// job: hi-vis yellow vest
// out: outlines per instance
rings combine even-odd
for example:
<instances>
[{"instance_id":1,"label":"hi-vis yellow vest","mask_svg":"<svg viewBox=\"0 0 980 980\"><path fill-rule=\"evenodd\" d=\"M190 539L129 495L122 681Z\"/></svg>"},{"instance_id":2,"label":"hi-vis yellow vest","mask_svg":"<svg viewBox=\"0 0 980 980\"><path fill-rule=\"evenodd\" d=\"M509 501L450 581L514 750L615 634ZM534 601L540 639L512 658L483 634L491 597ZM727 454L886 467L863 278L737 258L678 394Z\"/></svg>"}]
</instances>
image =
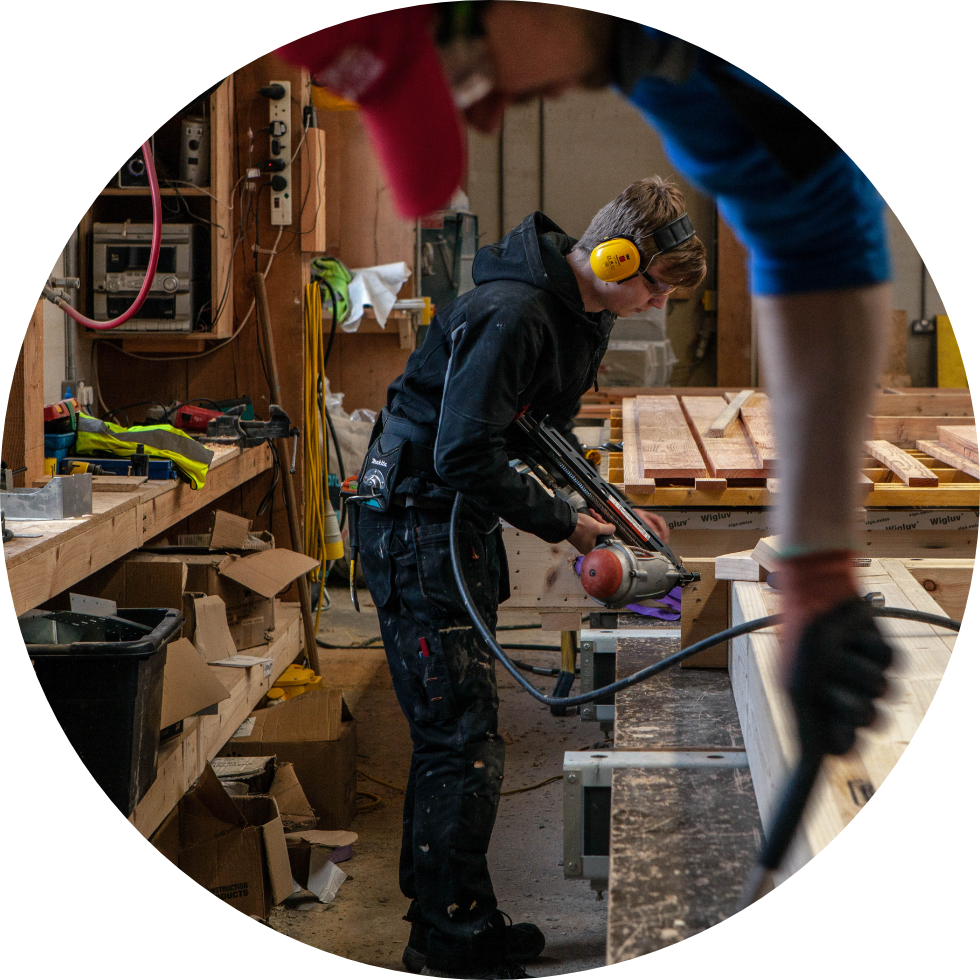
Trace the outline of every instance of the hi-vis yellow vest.
<instances>
[{"instance_id":1,"label":"hi-vis yellow vest","mask_svg":"<svg viewBox=\"0 0 980 980\"><path fill-rule=\"evenodd\" d=\"M137 446L142 444L146 454L152 457L169 459L189 480L193 489L201 489L204 485L209 465L213 457L213 452L183 432L169 425L157 425L124 427L79 413L77 420L76 451L81 454L107 453L127 457L137 452Z\"/></svg>"}]
</instances>

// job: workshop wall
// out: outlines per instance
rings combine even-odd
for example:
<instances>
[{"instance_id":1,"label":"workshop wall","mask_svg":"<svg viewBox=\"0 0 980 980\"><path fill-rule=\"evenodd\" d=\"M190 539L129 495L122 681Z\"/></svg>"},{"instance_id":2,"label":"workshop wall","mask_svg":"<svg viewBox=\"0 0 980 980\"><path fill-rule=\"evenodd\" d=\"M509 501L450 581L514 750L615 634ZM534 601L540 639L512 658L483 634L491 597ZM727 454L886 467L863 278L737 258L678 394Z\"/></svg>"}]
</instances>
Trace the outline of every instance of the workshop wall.
<instances>
[{"instance_id":1,"label":"workshop wall","mask_svg":"<svg viewBox=\"0 0 980 980\"><path fill-rule=\"evenodd\" d=\"M673 375L674 383L683 383L690 373L690 358L704 314L700 300L703 290L713 285L715 210L712 202L677 175L665 154L658 135L618 93L607 90L592 92L572 92L555 100L537 100L508 109L500 136L488 137L469 131L469 195L471 209L479 215L481 245L497 240L532 211L540 208L571 236L581 236L595 212L634 180L655 174L674 180L684 192L691 216L709 252L709 272L705 283L687 299L670 300L667 311L667 332L679 362ZM713 372L690 377L691 384L714 384Z\"/></svg>"},{"instance_id":2,"label":"workshop wall","mask_svg":"<svg viewBox=\"0 0 980 980\"><path fill-rule=\"evenodd\" d=\"M574 92L556 100L538 100L508 109L501 133L489 137L469 131L469 195L471 209L479 215L481 245L497 240L533 210L542 209L571 235L581 235L592 215L631 181L654 173L674 179L683 188L693 220L709 251L709 272L704 285L689 299L669 302L666 328L679 361L672 379L673 384L714 385L713 352L705 365L691 365L693 349L705 316L700 300L705 288L714 288L716 220L713 202L678 177L664 153L660 139L634 108L615 92L608 91ZM932 279L924 269L921 256L890 209L887 218L894 273L894 309L906 311L908 325L922 317L929 319L946 312ZM913 386L936 385L935 334L912 335L907 336L907 369Z\"/></svg>"}]
</instances>

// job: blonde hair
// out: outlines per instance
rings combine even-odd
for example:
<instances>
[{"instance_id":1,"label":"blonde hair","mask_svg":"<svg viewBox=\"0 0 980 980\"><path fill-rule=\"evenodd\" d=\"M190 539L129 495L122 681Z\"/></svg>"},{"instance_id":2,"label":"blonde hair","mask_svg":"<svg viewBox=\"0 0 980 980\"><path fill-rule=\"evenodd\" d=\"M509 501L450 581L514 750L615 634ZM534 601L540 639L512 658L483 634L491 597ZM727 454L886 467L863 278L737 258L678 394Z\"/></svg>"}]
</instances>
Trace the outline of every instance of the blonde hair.
<instances>
[{"instance_id":1,"label":"blonde hair","mask_svg":"<svg viewBox=\"0 0 980 980\"><path fill-rule=\"evenodd\" d=\"M636 243L646 263L659 251L653 236L654 232L684 214L686 210L683 194L676 186L654 175L634 182L597 213L576 245L576 249L589 253L601 241L619 236L629 237ZM691 288L700 284L706 273L706 252L702 241L696 236L656 259L660 272L658 278L672 285Z\"/></svg>"}]
</instances>

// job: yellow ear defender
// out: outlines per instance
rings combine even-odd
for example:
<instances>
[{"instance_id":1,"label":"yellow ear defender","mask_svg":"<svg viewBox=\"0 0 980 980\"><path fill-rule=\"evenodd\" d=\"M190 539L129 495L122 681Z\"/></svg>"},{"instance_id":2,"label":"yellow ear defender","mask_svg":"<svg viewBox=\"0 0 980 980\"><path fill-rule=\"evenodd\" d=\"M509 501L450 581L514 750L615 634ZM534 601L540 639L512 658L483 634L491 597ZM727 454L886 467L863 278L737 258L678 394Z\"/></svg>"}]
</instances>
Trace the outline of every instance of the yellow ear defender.
<instances>
[{"instance_id":1,"label":"yellow ear defender","mask_svg":"<svg viewBox=\"0 0 980 980\"><path fill-rule=\"evenodd\" d=\"M605 282L624 282L638 275L646 277L646 272L654 258L679 246L696 235L693 224L686 213L657 230L651 235L658 249L646 262L635 240L627 236L618 236L603 240L594 247L590 255L590 266L596 277Z\"/></svg>"},{"instance_id":2,"label":"yellow ear defender","mask_svg":"<svg viewBox=\"0 0 980 980\"><path fill-rule=\"evenodd\" d=\"M621 282L634 277L641 271L642 257L639 248L631 238L622 236L604 240L594 247L590 256L590 265L593 272L603 282Z\"/></svg>"}]
</instances>

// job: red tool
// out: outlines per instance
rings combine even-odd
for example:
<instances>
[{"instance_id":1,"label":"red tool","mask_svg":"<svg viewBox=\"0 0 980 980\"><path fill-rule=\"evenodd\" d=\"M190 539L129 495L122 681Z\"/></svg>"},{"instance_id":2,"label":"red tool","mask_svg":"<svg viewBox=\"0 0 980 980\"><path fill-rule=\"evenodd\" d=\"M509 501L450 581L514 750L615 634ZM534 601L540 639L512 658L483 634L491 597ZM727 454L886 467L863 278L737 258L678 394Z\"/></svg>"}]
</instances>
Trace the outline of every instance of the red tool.
<instances>
[{"instance_id":1,"label":"red tool","mask_svg":"<svg viewBox=\"0 0 980 980\"><path fill-rule=\"evenodd\" d=\"M173 425L177 428L186 431L192 432L207 433L208 421L221 417L223 412L188 404L179 406L174 413Z\"/></svg>"}]
</instances>

